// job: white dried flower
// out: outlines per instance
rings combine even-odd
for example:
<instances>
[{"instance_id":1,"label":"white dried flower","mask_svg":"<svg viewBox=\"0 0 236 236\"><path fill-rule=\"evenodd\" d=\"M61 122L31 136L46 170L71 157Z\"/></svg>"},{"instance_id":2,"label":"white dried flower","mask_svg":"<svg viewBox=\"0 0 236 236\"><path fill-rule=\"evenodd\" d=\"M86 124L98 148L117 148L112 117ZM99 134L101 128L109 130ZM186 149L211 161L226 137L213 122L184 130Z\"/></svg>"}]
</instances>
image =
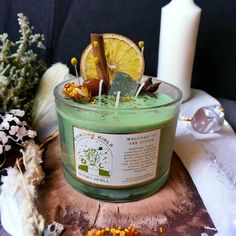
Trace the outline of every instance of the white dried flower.
<instances>
[{"instance_id":1,"label":"white dried flower","mask_svg":"<svg viewBox=\"0 0 236 236\"><path fill-rule=\"evenodd\" d=\"M2 147L0 154L4 153L2 152L7 152L11 150L11 146L19 144L21 145L25 143L27 140L32 139L38 134L34 131L29 129L29 128L27 124L24 120L23 121L25 112L21 110L18 109L12 110L11 111L6 113L4 112L0 112L0 143Z\"/></svg>"},{"instance_id":2,"label":"white dried flower","mask_svg":"<svg viewBox=\"0 0 236 236\"><path fill-rule=\"evenodd\" d=\"M25 111L24 110L16 109L11 109L10 112L12 114L19 117L23 117L25 115Z\"/></svg>"}]
</instances>

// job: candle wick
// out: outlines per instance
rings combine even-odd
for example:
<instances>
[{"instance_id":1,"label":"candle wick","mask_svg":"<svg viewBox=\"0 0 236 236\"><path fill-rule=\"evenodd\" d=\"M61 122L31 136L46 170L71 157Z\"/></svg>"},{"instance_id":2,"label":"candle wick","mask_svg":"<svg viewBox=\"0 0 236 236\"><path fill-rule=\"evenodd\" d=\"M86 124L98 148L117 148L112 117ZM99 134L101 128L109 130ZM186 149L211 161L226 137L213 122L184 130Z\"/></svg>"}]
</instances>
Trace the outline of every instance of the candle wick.
<instances>
[{"instance_id":1,"label":"candle wick","mask_svg":"<svg viewBox=\"0 0 236 236\"><path fill-rule=\"evenodd\" d=\"M121 91L118 91L117 93L115 105L115 108L118 108L119 106L120 101L120 97Z\"/></svg>"},{"instance_id":2,"label":"candle wick","mask_svg":"<svg viewBox=\"0 0 236 236\"><path fill-rule=\"evenodd\" d=\"M135 98L139 97L138 96L145 84L145 82L142 82L138 89L136 93Z\"/></svg>"},{"instance_id":3,"label":"candle wick","mask_svg":"<svg viewBox=\"0 0 236 236\"><path fill-rule=\"evenodd\" d=\"M99 95L99 101L101 101L102 87L104 81L102 80L100 80L99 85L99 92L98 97Z\"/></svg>"}]
</instances>

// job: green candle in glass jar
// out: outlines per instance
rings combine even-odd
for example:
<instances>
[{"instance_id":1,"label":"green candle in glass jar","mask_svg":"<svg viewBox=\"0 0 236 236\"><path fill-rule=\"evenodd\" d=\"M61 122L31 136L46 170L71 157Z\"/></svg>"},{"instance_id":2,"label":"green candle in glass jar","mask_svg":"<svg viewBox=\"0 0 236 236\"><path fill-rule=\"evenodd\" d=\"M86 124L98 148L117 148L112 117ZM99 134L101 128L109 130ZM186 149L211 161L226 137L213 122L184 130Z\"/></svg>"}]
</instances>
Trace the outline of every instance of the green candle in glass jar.
<instances>
[{"instance_id":1,"label":"green candle in glass jar","mask_svg":"<svg viewBox=\"0 0 236 236\"><path fill-rule=\"evenodd\" d=\"M64 82L57 86L54 91L59 129L61 148L63 157L62 160L63 170L65 178L72 187L79 191L91 197L109 201L119 202L136 200L152 194L160 189L168 177L173 148L176 127L181 99L181 93L178 88L166 83L162 82L157 93L156 91L156 98L144 95L121 100L117 109L115 106L115 100L107 96L96 97L94 103L84 102L76 102L65 97L63 93Z\"/></svg>"}]
</instances>

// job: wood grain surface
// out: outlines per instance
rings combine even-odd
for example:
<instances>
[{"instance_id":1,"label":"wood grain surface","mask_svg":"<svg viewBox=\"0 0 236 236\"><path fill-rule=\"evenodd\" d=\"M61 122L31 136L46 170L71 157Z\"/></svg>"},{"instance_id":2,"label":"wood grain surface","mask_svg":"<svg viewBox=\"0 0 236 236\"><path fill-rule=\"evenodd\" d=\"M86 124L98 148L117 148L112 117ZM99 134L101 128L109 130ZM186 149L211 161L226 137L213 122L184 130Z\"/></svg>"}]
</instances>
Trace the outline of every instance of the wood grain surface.
<instances>
[{"instance_id":1,"label":"wood grain surface","mask_svg":"<svg viewBox=\"0 0 236 236\"><path fill-rule=\"evenodd\" d=\"M210 236L215 235L214 226L194 185L190 177L178 157L174 153L172 159L170 176L167 182L161 190L153 195L142 200L126 203L110 203L101 201L87 197L73 189L64 179L61 168L61 154L58 139L49 145L45 153L44 166L46 177L44 182L39 188L38 206L41 213L45 218L47 224L57 221L63 224L65 229L62 236L76 236L85 235L88 230L93 228L110 227L128 227L130 224L135 225L140 235L145 236L157 236L161 235L176 236L194 236L200 235L205 232ZM3 232L0 224L0 236L8 235Z\"/></svg>"}]
</instances>

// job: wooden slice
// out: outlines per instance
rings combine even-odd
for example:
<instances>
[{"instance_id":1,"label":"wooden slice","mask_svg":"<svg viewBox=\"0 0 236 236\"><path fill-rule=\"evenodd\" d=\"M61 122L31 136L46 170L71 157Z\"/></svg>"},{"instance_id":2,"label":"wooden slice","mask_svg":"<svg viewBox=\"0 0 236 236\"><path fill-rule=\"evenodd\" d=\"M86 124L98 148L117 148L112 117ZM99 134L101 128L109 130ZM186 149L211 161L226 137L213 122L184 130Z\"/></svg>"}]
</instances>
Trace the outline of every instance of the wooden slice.
<instances>
[{"instance_id":1,"label":"wooden slice","mask_svg":"<svg viewBox=\"0 0 236 236\"><path fill-rule=\"evenodd\" d=\"M128 227L130 224L135 225L140 235L150 236L167 235L200 235L204 232L210 236L216 233L208 228L214 226L190 177L180 161L176 155L173 156L171 167L171 171L169 179L163 188L155 194L142 200L126 203L110 203L97 200L87 197L73 189L64 179L61 168L61 154L58 139L48 146L45 155L44 169L46 173L46 178L39 190L39 195L38 202L40 211L45 218L47 224L57 221L63 224L65 228L63 236L86 235L88 229L104 227Z\"/></svg>"}]
</instances>

